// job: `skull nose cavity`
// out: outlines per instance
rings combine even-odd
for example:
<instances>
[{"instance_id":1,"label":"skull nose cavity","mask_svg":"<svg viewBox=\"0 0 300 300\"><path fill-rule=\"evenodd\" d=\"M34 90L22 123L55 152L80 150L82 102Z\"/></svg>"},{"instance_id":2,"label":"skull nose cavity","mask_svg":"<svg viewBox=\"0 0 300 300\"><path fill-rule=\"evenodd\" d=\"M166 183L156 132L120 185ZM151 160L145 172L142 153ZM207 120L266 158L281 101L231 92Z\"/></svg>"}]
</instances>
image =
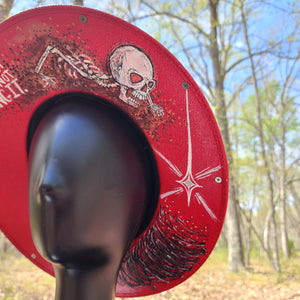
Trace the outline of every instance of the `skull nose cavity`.
<instances>
[{"instance_id":1,"label":"skull nose cavity","mask_svg":"<svg viewBox=\"0 0 300 300\"><path fill-rule=\"evenodd\" d=\"M151 79L148 83L148 86L151 91L154 87L155 87L156 83L153 79L153 82Z\"/></svg>"},{"instance_id":2,"label":"skull nose cavity","mask_svg":"<svg viewBox=\"0 0 300 300\"><path fill-rule=\"evenodd\" d=\"M146 84L142 87L141 91L146 92L147 90L147 84Z\"/></svg>"},{"instance_id":3,"label":"skull nose cavity","mask_svg":"<svg viewBox=\"0 0 300 300\"><path fill-rule=\"evenodd\" d=\"M141 91L146 92L153 90L155 86L155 81L149 80L147 80L145 85L141 88Z\"/></svg>"}]
</instances>

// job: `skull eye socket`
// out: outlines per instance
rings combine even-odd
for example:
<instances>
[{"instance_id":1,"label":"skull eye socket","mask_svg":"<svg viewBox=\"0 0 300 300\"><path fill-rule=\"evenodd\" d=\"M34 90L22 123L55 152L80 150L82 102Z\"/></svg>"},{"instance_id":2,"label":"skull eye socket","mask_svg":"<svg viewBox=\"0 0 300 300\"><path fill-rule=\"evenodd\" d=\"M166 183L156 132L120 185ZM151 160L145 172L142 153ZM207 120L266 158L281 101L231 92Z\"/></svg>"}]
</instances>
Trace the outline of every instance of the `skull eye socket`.
<instances>
[{"instance_id":1,"label":"skull eye socket","mask_svg":"<svg viewBox=\"0 0 300 300\"><path fill-rule=\"evenodd\" d=\"M130 75L130 79L132 83L138 83L142 81L143 80L143 76L142 78L139 74L135 73L131 73Z\"/></svg>"}]
</instances>

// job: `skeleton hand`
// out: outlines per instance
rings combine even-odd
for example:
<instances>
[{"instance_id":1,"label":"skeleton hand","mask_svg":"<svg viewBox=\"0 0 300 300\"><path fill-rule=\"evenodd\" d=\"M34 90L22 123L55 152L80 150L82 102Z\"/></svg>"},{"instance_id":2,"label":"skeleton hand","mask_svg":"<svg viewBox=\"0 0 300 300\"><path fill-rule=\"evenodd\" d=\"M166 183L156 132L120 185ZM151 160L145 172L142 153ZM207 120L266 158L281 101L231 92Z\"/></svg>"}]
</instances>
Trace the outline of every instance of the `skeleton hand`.
<instances>
[{"instance_id":1,"label":"skeleton hand","mask_svg":"<svg viewBox=\"0 0 300 300\"><path fill-rule=\"evenodd\" d=\"M162 118L164 116L164 112L163 108L155 104L151 104L148 106L148 110L151 110L152 113L155 119L156 119L156 116L160 118Z\"/></svg>"},{"instance_id":2,"label":"skeleton hand","mask_svg":"<svg viewBox=\"0 0 300 300\"><path fill-rule=\"evenodd\" d=\"M55 77L43 75L44 74L38 74L42 79L43 84L43 88L49 87L49 86L53 85L55 86L56 84Z\"/></svg>"}]
</instances>

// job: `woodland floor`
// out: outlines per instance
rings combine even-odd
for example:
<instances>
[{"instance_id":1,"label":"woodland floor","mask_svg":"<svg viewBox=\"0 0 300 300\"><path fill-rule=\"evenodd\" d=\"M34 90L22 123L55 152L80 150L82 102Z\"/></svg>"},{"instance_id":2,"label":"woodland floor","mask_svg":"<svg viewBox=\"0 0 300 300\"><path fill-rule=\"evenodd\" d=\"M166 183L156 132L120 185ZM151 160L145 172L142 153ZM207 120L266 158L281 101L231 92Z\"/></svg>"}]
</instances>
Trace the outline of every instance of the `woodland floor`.
<instances>
[{"instance_id":1,"label":"woodland floor","mask_svg":"<svg viewBox=\"0 0 300 300\"><path fill-rule=\"evenodd\" d=\"M267 261L261 258L256 258L251 260L251 267L248 272L244 272L237 274L231 274L226 271L226 253L217 249L209 258L207 262L189 279L180 285L168 291L152 296L137 298L130 298L133 300L159 300L172 299L176 300L185 299L202 300L207 299L211 300L218 299L222 300L233 299L300 299L300 253L295 253L291 259L281 261L283 272L279 275L274 273L271 269ZM17 258L11 255L0 256L0 299L11 300L9 299L22 300L54 300L55 279L41 271L27 260L21 257Z\"/></svg>"}]
</instances>

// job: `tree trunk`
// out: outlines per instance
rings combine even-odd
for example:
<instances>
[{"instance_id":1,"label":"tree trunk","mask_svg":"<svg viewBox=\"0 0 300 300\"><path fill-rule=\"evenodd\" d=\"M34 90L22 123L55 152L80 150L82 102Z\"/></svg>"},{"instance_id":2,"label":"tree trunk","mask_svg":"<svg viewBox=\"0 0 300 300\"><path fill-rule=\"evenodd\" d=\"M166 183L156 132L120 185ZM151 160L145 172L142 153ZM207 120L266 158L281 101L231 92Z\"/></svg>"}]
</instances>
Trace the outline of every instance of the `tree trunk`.
<instances>
[{"instance_id":1,"label":"tree trunk","mask_svg":"<svg viewBox=\"0 0 300 300\"><path fill-rule=\"evenodd\" d=\"M215 85L216 116L223 139L228 160L229 168L233 165L233 159L230 142L229 133L226 104L225 105L224 88L224 75L221 67L219 50L217 29L218 23L218 7L219 1L213 0L209 0L211 34L210 39L210 54L213 64L213 69ZM242 245L238 211L237 207L238 201L235 188L234 177L230 171L229 178L229 196L227 212L227 219L228 249L228 270L232 272L237 272L245 268Z\"/></svg>"},{"instance_id":2,"label":"tree trunk","mask_svg":"<svg viewBox=\"0 0 300 300\"><path fill-rule=\"evenodd\" d=\"M244 36L247 48L250 63L252 78L253 85L255 94L256 106L258 133L259 140L261 149L260 152L263 161L269 194L270 224L273 232L272 237L272 248L273 258L272 265L276 272L280 272L279 258L278 253L278 249L277 234L275 217L274 194L274 190L273 181L271 175L269 164L266 153L264 136L262 119L261 114L261 101L258 89L253 57L248 36L247 24L244 12L243 4L243 0L240 0L240 5L242 20L244 31Z\"/></svg>"},{"instance_id":3,"label":"tree trunk","mask_svg":"<svg viewBox=\"0 0 300 300\"><path fill-rule=\"evenodd\" d=\"M226 226L223 226L220 236L219 240L219 244L221 248L226 248L227 250L228 246L228 241L227 237Z\"/></svg>"},{"instance_id":4,"label":"tree trunk","mask_svg":"<svg viewBox=\"0 0 300 300\"><path fill-rule=\"evenodd\" d=\"M260 244L260 251L263 250L266 254L270 262L272 263L272 259L270 251L265 247L265 242L261 237L248 217L246 213L242 211L243 214L249 226L251 227L252 231L258 240ZM267 236L269 233L268 231ZM270 223L268 222L267 222L268 224Z\"/></svg>"},{"instance_id":5,"label":"tree trunk","mask_svg":"<svg viewBox=\"0 0 300 300\"><path fill-rule=\"evenodd\" d=\"M246 250L246 266L249 267L250 263L250 257L251 247L252 229L253 226L252 223L253 210L249 210L249 223L247 224L246 237L246 248L245 246Z\"/></svg>"},{"instance_id":6,"label":"tree trunk","mask_svg":"<svg viewBox=\"0 0 300 300\"><path fill-rule=\"evenodd\" d=\"M294 199L294 205L296 212L296 220L297 226L295 227L297 235L298 244L298 248L300 251L300 230L299 226L300 222L300 197L296 190L296 189L293 182L290 182L289 184L289 188L292 196Z\"/></svg>"},{"instance_id":7,"label":"tree trunk","mask_svg":"<svg viewBox=\"0 0 300 300\"><path fill-rule=\"evenodd\" d=\"M264 232L264 247L269 254L270 252L270 223L272 212L272 210L269 210L267 214L265 219Z\"/></svg>"},{"instance_id":8,"label":"tree trunk","mask_svg":"<svg viewBox=\"0 0 300 300\"><path fill-rule=\"evenodd\" d=\"M280 138L280 163L281 161L280 170L280 182L279 187L280 191L279 198L279 210L280 228L281 244L283 256L286 258L289 258L290 254L288 243L287 225L286 214L286 129L284 121L284 116L286 115L285 108L284 97L284 93L282 93L280 99L280 103L281 109L279 114L280 130L281 133Z\"/></svg>"},{"instance_id":9,"label":"tree trunk","mask_svg":"<svg viewBox=\"0 0 300 300\"><path fill-rule=\"evenodd\" d=\"M297 192L293 182L290 182L289 185L290 190L291 194L294 199L295 204L294 204L299 222L300 224L300 196Z\"/></svg>"},{"instance_id":10,"label":"tree trunk","mask_svg":"<svg viewBox=\"0 0 300 300\"><path fill-rule=\"evenodd\" d=\"M288 258L290 257L290 252L288 244L287 224L286 215L286 193L284 180L286 175L282 174L281 178L280 179L280 191L279 210L280 228L281 244L283 257ZM280 172L285 173L285 169L282 169Z\"/></svg>"}]
</instances>

